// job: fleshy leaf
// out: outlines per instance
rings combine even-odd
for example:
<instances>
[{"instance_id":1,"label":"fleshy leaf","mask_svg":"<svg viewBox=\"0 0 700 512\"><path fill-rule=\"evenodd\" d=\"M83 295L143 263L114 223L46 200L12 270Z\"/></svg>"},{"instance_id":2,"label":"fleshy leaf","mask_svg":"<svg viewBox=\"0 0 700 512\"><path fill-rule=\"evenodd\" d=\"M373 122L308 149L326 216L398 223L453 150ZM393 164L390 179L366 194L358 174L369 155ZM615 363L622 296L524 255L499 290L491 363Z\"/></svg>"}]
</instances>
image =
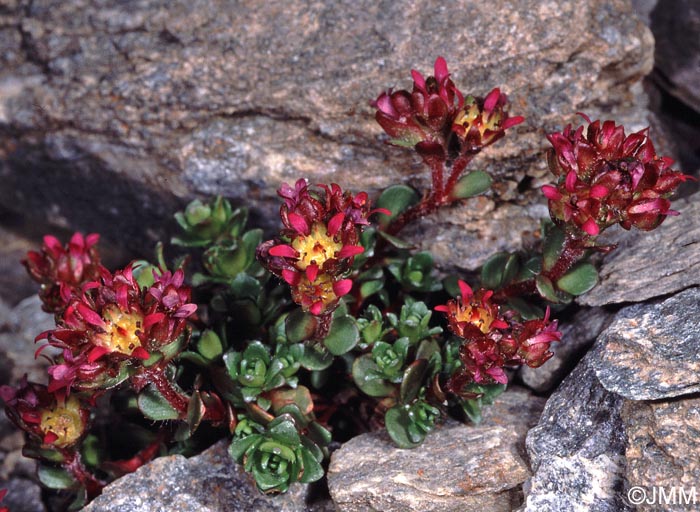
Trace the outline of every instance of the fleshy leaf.
<instances>
[{"instance_id":1,"label":"fleshy leaf","mask_svg":"<svg viewBox=\"0 0 700 512\"><path fill-rule=\"evenodd\" d=\"M400 388L400 401L403 403L410 403L416 398L421 388L425 383L425 378L428 367L428 361L424 359L419 359L415 361L405 370Z\"/></svg>"},{"instance_id":2,"label":"fleshy leaf","mask_svg":"<svg viewBox=\"0 0 700 512\"><path fill-rule=\"evenodd\" d=\"M291 343L296 343L304 341L310 338L316 331L318 324L317 317L308 313L306 313L299 309L294 311L286 318L285 325L285 331L287 339Z\"/></svg>"},{"instance_id":3,"label":"fleshy leaf","mask_svg":"<svg viewBox=\"0 0 700 512\"><path fill-rule=\"evenodd\" d=\"M392 215L385 215L379 216L378 221L380 225L385 226L389 224L394 219L410 207L418 202L420 198L419 194L411 187L404 185L393 185L384 190L377 201L376 208L384 208L390 211Z\"/></svg>"},{"instance_id":4,"label":"fleshy leaf","mask_svg":"<svg viewBox=\"0 0 700 512\"><path fill-rule=\"evenodd\" d=\"M562 290L575 296L583 294L592 289L598 282L598 274L595 266L587 262L583 262L576 265L557 281L557 287Z\"/></svg>"},{"instance_id":5,"label":"fleshy leaf","mask_svg":"<svg viewBox=\"0 0 700 512\"><path fill-rule=\"evenodd\" d=\"M394 391L395 386L383 379L379 378L380 371L378 367L370 354L365 354L354 361L352 369L352 373L355 384L359 387L361 391L370 396L377 397L382 397L387 396Z\"/></svg>"},{"instance_id":6,"label":"fleshy leaf","mask_svg":"<svg viewBox=\"0 0 700 512\"><path fill-rule=\"evenodd\" d=\"M178 419L179 414L151 383L138 395L137 404L139 409L146 418L158 421Z\"/></svg>"},{"instance_id":7,"label":"fleshy leaf","mask_svg":"<svg viewBox=\"0 0 700 512\"><path fill-rule=\"evenodd\" d=\"M338 356L346 353L356 346L360 339L359 331L355 320L349 316L342 316L333 318L329 333L323 341L324 344L331 354Z\"/></svg>"},{"instance_id":8,"label":"fleshy leaf","mask_svg":"<svg viewBox=\"0 0 700 512\"><path fill-rule=\"evenodd\" d=\"M198 352L204 357L209 360L213 360L219 357L223 352L223 347L219 337L213 330L206 330L201 336L197 346Z\"/></svg>"},{"instance_id":9,"label":"fleshy leaf","mask_svg":"<svg viewBox=\"0 0 700 512\"><path fill-rule=\"evenodd\" d=\"M385 415L385 425L389 435L399 448L409 449L417 446L422 443L412 441L408 430L412 422L409 416L408 412L404 406L395 406L387 411Z\"/></svg>"},{"instance_id":10,"label":"fleshy leaf","mask_svg":"<svg viewBox=\"0 0 700 512\"><path fill-rule=\"evenodd\" d=\"M333 355L326 350L322 345L316 345L312 347L306 347L300 361L301 366L309 370L323 370L329 367L333 361Z\"/></svg>"},{"instance_id":11,"label":"fleshy leaf","mask_svg":"<svg viewBox=\"0 0 700 512\"><path fill-rule=\"evenodd\" d=\"M543 246L543 266L544 270L549 270L553 267L562 251L565 238L565 233L555 225L551 225L547 231L547 232Z\"/></svg>"},{"instance_id":12,"label":"fleshy leaf","mask_svg":"<svg viewBox=\"0 0 700 512\"><path fill-rule=\"evenodd\" d=\"M40 464L37 470L37 476L42 484L51 489L67 489L76 486L77 482L73 478L65 469L52 467Z\"/></svg>"},{"instance_id":13,"label":"fleshy leaf","mask_svg":"<svg viewBox=\"0 0 700 512\"><path fill-rule=\"evenodd\" d=\"M459 179L454 188L452 193L452 197L457 198L469 198L483 193L489 190L492 184L492 179L488 173L478 170L477 171L473 171Z\"/></svg>"}]
</instances>

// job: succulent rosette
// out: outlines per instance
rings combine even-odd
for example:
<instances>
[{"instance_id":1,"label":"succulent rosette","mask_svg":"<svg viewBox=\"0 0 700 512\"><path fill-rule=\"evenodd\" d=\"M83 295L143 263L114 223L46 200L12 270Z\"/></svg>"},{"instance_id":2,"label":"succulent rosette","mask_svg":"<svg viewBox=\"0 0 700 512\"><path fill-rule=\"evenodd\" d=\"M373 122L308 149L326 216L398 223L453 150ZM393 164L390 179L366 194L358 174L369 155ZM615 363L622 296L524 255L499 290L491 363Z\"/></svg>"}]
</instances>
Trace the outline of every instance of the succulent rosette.
<instances>
[{"instance_id":1,"label":"succulent rosette","mask_svg":"<svg viewBox=\"0 0 700 512\"><path fill-rule=\"evenodd\" d=\"M359 243L360 232L369 224L369 216L378 212L388 214L384 209L371 209L365 191L354 195L343 191L337 184L323 185L312 191L304 179L299 179L294 188L284 183L277 194L284 199L280 214L284 227L281 233L282 240L272 240L261 244L258 250L258 258L269 271L282 278L291 286L293 300L305 310L317 315L330 312L337 306L339 299L352 289L352 281L345 277L351 268L355 256L365 251Z\"/></svg>"},{"instance_id":2,"label":"succulent rosette","mask_svg":"<svg viewBox=\"0 0 700 512\"><path fill-rule=\"evenodd\" d=\"M94 387L97 377L114 378L129 366L149 358L153 354L178 340L185 331L187 320L196 310L196 305L190 302L190 288L184 284L184 275L182 271L154 273L154 284L149 288L141 288L134 277L132 266L127 267L113 274L103 268L100 280L87 283L82 287L82 294L75 296L59 320L57 329L42 333L36 340L47 339L48 344L62 349L63 353L48 370L52 378L49 384L50 389Z\"/></svg>"},{"instance_id":3,"label":"succulent rosette","mask_svg":"<svg viewBox=\"0 0 700 512\"><path fill-rule=\"evenodd\" d=\"M96 246L99 240L99 234L90 234L86 236L76 232L64 247L56 237L48 235L44 237L41 252L29 251L23 263L31 277L42 286L38 294L42 301L44 310L51 313L60 313L64 310L71 298L72 293L77 290L86 282L95 280L99 278L103 269Z\"/></svg>"},{"instance_id":4,"label":"succulent rosette","mask_svg":"<svg viewBox=\"0 0 700 512\"><path fill-rule=\"evenodd\" d=\"M574 130L570 124L564 130L547 136L553 148L549 153L548 161L550 169L558 179L556 185L543 185L543 193L548 198L551 218L560 224L571 223L590 236L595 236L608 227L618 223L627 230L633 226L641 230L651 230L660 225L667 216L678 214L670 208L670 196L681 182L691 178L671 168L673 162L670 158L658 156L648 135L648 129L625 136L624 127L611 121L592 121L586 116L581 114L588 124L586 128L580 126Z\"/></svg>"},{"instance_id":5,"label":"succulent rosette","mask_svg":"<svg viewBox=\"0 0 700 512\"><path fill-rule=\"evenodd\" d=\"M236 460L243 463L245 470L252 473L259 489L266 493L285 492L293 482L307 483L316 481L323 476L323 469L320 464L324 454L317 445L300 434L291 415L283 414L270 422L265 431L234 439L229 449L231 456Z\"/></svg>"}]
</instances>

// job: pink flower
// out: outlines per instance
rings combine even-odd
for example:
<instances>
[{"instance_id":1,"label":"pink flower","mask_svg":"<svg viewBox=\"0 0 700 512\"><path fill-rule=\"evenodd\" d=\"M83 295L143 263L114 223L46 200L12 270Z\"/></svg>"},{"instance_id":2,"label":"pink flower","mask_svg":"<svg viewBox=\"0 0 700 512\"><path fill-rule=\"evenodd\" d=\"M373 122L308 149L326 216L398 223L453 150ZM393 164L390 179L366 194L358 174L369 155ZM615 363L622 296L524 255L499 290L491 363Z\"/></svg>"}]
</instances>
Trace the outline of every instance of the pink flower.
<instances>
[{"instance_id":1,"label":"pink flower","mask_svg":"<svg viewBox=\"0 0 700 512\"><path fill-rule=\"evenodd\" d=\"M650 230L662 223L666 216L676 214L670 207L669 197L681 183L691 177L670 168L673 162L670 158L657 156L653 145L648 136L648 129L625 136L624 126L616 126L613 121L591 122L589 118L581 114L589 124L584 133L584 126L573 130L570 124L560 133L549 134L548 138L553 147L548 160L550 169L558 179L556 185L545 185L542 190L549 201L550 214L556 222L574 225L590 236L595 236L608 227L619 223L625 230L633 227L644 230Z\"/></svg>"},{"instance_id":2,"label":"pink flower","mask_svg":"<svg viewBox=\"0 0 700 512\"><path fill-rule=\"evenodd\" d=\"M339 299L350 291L352 282L345 277L352 265L354 257L365 251L359 243L360 232L369 224L369 217L375 213L390 213L383 209L371 209L366 192L362 192L353 196L336 184L318 186L318 190L311 191L304 180L298 180L294 188L285 183L277 193L285 200L279 211L284 228L281 233L283 240L273 240L263 243L258 249L258 258L267 269L284 280L291 286L293 299L305 310L317 315L332 311L337 306Z\"/></svg>"},{"instance_id":3,"label":"pink flower","mask_svg":"<svg viewBox=\"0 0 700 512\"><path fill-rule=\"evenodd\" d=\"M71 297L72 293L79 289L82 284L99 278L102 268L98 251L95 246L99 239L99 235L91 234L85 237L80 233L75 233L68 244L64 247L55 237L48 235L44 237L44 242L41 252L29 251L23 263L31 277L41 285L39 295L43 303L43 309L48 312L59 313L65 308Z\"/></svg>"}]
</instances>

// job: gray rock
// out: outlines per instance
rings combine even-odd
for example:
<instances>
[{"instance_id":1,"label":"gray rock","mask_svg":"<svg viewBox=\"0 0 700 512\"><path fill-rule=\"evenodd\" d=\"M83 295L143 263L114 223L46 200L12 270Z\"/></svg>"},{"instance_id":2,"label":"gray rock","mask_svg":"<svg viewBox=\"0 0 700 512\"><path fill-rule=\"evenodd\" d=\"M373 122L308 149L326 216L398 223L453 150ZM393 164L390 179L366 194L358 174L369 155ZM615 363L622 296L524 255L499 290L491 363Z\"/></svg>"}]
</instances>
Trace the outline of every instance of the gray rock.
<instances>
[{"instance_id":1,"label":"gray rock","mask_svg":"<svg viewBox=\"0 0 700 512\"><path fill-rule=\"evenodd\" d=\"M652 400L683 395L700 391L700 361L697 356L700 351L700 328L698 322L700 315L700 288L692 288L656 304L642 304L630 306L621 310L610 325L600 336L591 352L591 363L599 380L606 389L633 400Z\"/></svg>"},{"instance_id":2,"label":"gray rock","mask_svg":"<svg viewBox=\"0 0 700 512\"><path fill-rule=\"evenodd\" d=\"M692 509L697 510L697 485L700 480L700 460L698 447L700 439L700 398L690 398L680 400L653 402L639 402L627 401L622 410L622 415L628 440L626 452L626 476L629 488L640 487L646 492L646 497L653 505L641 503L636 510L643 511L659 510L659 505L663 505L665 510L671 511L690 510L689 504L696 505ZM670 501L663 500L659 488L663 488Z\"/></svg>"},{"instance_id":3,"label":"gray rock","mask_svg":"<svg viewBox=\"0 0 700 512\"><path fill-rule=\"evenodd\" d=\"M7 8L0 37L6 46L0 82L0 145L2 152L0 206L35 215L60 226L101 232L128 248L146 250L172 226L171 214L193 196L220 193L253 207L256 216L272 225L277 204L275 187L303 175L315 182L333 180L351 189L367 189L371 194L390 184L407 181L422 188L430 179L421 164L406 152L385 146L368 103L387 87L410 87L409 69L430 72L435 56L445 55L462 90L482 95L498 85L511 95L514 113L523 114L529 121L475 162L474 167L493 171L503 200L530 203L540 193L522 194L547 172L542 155L545 133L563 125L578 110L625 119L638 129L645 125L644 95L637 81L652 68L653 41L649 31L634 14L628 0L524 0L481 3L462 0L454 3L397 1L332 3L316 0L275 3L232 4L223 0L115 2L75 0L35 0ZM498 222L489 231L498 232Z\"/></svg>"},{"instance_id":4,"label":"gray rock","mask_svg":"<svg viewBox=\"0 0 700 512\"><path fill-rule=\"evenodd\" d=\"M294 484L287 493L277 496L264 495L257 491L253 479L227 454L227 441L221 441L199 455L188 459L180 455L161 457L108 485L99 496L82 510L89 512L169 512L175 510L179 512L282 512L295 512L307 510L305 501L309 485Z\"/></svg>"},{"instance_id":5,"label":"gray rock","mask_svg":"<svg viewBox=\"0 0 700 512\"><path fill-rule=\"evenodd\" d=\"M544 393L554 389L576 365L593 343L598 335L612 318L612 314L600 308L585 309L577 313L571 321L561 325L562 342L552 344L550 348L554 354L544 365L538 368L531 368L523 365L519 370L520 377L525 385L537 392Z\"/></svg>"},{"instance_id":6,"label":"gray rock","mask_svg":"<svg viewBox=\"0 0 700 512\"><path fill-rule=\"evenodd\" d=\"M18 478L0 484L0 489L7 489L8 493L0 505L7 507L13 512L44 512L46 508L41 499L41 488L37 483L30 480Z\"/></svg>"},{"instance_id":7,"label":"gray rock","mask_svg":"<svg viewBox=\"0 0 700 512\"><path fill-rule=\"evenodd\" d=\"M696 111L700 113L700 40L697 36L700 31L700 7L695 0L667 0L659 2L652 14L651 27L658 36L656 50L656 64L664 81L664 88L673 95Z\"/></svg>"},{"instance_id":8,"label":"gray rock","mask_svg":"<svg viewBox=\"0 0 700 512\"><path fill-rule=\"evenodd\" d=\"M607 391L598 381L590 363L590 356L586 356L548 401L537 426L528 433L526 443L533 473L532 478L525 485L525 503L520 512L595 511L600 512L616 512L629 510L622 496L624 473L625 435L620 413L623 402L621 397Z\"/></svg>"},{"instance_id":9,"label":"gray rock","mask_svg":"<svg viewBox=\"0 0 700 512\"><path fill-rule=\"evenodd\" d=\"M530 474L526 460L522 457L524 436L528 427L537 421L543 401L522 390L510 390L498 398L495 404L485 413L483 422L477 426L466 425L450 420L430 433L422 445L412 450L397 449L385 431L360 435L347 442L333 454L328 471L328 482L332 498L338 508L345 512L372 510L393 511L455 511L459 510L508 511L519 504L521 498L520 485Z\"/></svg>"},{"instance_id":10,"label":"gray rock","mask_svg":"<svg viewBox=\"0 0 700 512\"><path fill-rule=\"evenodd\" d=\"M45 313L41 308L41 303L38 296L34 295L23 300L15 307L5 312L6 318L0 318L0 325L4 324L4 327L0 328L0 352L3 362L0 367L6 379L1 384L16 384L26 372L30 381L44 383L48 380L46 374L47 363L44 358L35 358L34 354L38 347L34 341L35 337L45 330L55 328L55 323L52 315ZM0 310L0 315L4 314Z\"/></svg>"},{"instance_id":11,"label":"gray rock","mask_svg":"<svg viewBox=\"0 0 700 512\"><path fill-rule=\"evenodd\" d=\"M678 216L667 218L661 226L650 232L633 231L620 233L610 241L619 243L618 248L605 258L600 274L600 284L576 300L581 304L596 306L626 302L639 302L679 291L691 286L700 285L700 192L677 202L672 206L682 213Z\"/></svg>"}]
</instances>

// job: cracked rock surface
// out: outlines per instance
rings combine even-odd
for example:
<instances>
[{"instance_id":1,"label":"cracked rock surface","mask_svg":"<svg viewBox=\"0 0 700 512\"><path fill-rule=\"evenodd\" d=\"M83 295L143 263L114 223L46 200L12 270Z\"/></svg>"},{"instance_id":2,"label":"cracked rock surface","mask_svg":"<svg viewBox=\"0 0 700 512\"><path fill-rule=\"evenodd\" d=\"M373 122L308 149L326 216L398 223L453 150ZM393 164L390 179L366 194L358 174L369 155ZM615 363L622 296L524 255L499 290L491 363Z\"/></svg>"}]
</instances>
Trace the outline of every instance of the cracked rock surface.
<instances>
[{"instance_id":1,"label":"cracked rock surface","mask_svg":"<svg viewBox=\"0 0 700 512\"><path fill-rule=\"evenodd\" d=\"M421 187L428 182L423 167L406 152L385 146L369 103L388 87L409 87L411 67L430 74L436 56L445 56L461 89L482 96L497 85L510 95L513 113L525 115L527 122L473 164L494 172L499 201L530 203L546 171L542 153L546 145L544 134L571 120L577 111L614 116L637 130L646 124L645 98L638 80L652 68L654 39L626 1L530 0L456 3L395 1L332 3L316 0L269 3L232 3L222 0L142 0L130 2L71 0L17 0L0 6L0 38L7 50L0 57L0 179L0 207L31 213L55 225L99 232L131 249L150 250L155 239L173 226L170 215L193 196L221 194L253 207L257 219L271 219L276 208L275 189L282 182L306 175L312 182L336 181L351 189L367 189L371 194L392 183L405 181ZM503 228L496 218L479 227L475 236L485 243ZM447 250L436 255L439 262L470 268L481 261L464 262ZM449 227L458 235L473 220L465 219ZM516 231L509 248L518 249L521 240Z\"/></svg>"}]
</instances>

